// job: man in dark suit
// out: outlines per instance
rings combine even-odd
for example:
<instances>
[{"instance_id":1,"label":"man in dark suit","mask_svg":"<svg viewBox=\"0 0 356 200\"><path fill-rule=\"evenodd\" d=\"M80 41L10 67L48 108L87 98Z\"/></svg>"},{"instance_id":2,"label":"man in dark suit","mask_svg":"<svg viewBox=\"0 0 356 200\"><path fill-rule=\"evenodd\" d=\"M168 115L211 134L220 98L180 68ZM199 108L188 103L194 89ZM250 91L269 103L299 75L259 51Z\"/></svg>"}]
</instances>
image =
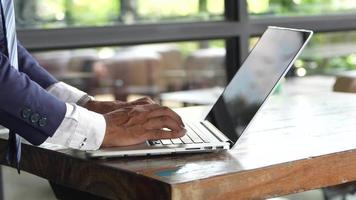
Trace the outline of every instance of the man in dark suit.
<instances>
[{"instance_id":1,"label":"man in dark suit","mask_svg":"<svg viewBox=\"0 0 356 200\"><path fill-rule=\"evenodd\" d=\"M163 107L146 98L131 102L102 102L96 101L85 93L62 82L59 82L44 69L36 61L23 46L14 40L16 45L11 47L9 36L10 29L8 23L8 12L14 9L8 10L6 3L12 4L11 0L1 0L0 39L0 125L7 127L10 131L19 135L35 145L39 145L46 141L63 145L72 148L87 150L94 150L100 147L132 145L152 139L181 137L185 134L184 126L179 116L167 107ZM16 67L11 56L12 51L17 54ZM167 128L171 131L166 131L162 128ZM15 30L12 35L16 37ZM16 46L17 50L13 51Z\"/></svg>"}]
</instances>

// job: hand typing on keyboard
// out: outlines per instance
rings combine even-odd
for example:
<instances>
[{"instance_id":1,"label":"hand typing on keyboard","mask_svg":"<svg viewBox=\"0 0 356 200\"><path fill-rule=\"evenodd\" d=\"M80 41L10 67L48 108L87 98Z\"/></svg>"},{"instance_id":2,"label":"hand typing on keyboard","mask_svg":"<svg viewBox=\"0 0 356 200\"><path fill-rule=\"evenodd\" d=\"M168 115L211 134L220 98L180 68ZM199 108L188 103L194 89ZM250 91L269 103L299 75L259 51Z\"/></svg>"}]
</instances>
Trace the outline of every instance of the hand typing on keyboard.
<instances>
[{"instance_id":1,"label":"hand typing on keyboard","mask_svg":"<svg viewBox=\"0 0 356 200\"><path fill-rule=\"evenodd\" d=\"M173 111L167 107L161 106L157 104L147 104L145 105L138 105L122 108L104 115L107 126L105 135L102 147L125 146L137 144L150 140L177 138L184 136L186 131L183 123L180 117Z\"/></svg>"}]
</instances>

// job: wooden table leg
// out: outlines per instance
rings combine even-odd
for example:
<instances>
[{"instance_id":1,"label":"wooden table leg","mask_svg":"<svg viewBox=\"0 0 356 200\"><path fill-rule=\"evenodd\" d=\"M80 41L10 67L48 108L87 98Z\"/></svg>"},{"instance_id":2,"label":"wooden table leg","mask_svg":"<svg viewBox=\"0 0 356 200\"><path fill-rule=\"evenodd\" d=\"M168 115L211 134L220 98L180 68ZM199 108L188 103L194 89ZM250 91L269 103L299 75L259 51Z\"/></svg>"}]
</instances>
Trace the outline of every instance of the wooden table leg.
<instances>
[{"instance_id":1,"label":"wooden table leg","mask_svg":"<svg viewBox=\"0 0 356 200\"><path fill-rule=\"evenodd\" d=\"M84 192L67 187L58 184L52 183L54 182L49 182L54 193L57 199L62 200L76 200L80 199L91 200L108 200L108 199L94 195L90 194L91 193Z\"/></svg>"}]
</instances>

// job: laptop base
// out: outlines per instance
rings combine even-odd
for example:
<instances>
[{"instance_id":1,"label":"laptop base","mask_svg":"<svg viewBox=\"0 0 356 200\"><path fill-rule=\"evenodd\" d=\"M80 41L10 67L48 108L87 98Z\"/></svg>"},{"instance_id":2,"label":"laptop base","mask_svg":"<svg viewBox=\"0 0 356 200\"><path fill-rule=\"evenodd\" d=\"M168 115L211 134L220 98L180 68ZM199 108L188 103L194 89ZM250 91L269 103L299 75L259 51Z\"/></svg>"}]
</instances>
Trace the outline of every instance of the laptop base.
<instances>
[{"instance_id":1,"label":"laptop base","mask_svg":"<svg viewBox=\"0 0 356 200\"><path fill-rule=\"evenodd\" d=\"M175 154L192 153L211 152L215 152L222 151L230 149L230 143L226 142L218 143L194 144L184 144L176 145L152 146L147 143L125 147L105 148L93 151L87 151L86 154L89 157L116 157L137 156L162 155Z\"/></svg>"}]
</instances>

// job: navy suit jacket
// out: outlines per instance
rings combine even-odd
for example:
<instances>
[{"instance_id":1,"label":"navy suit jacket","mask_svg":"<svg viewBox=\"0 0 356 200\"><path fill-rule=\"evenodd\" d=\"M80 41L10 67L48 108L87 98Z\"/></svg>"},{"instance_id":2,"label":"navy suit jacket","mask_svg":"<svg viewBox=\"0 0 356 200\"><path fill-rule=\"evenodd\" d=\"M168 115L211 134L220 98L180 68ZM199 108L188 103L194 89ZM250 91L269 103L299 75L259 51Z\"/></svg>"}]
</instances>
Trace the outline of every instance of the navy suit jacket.
<instances>
[{"instance_id":1,"label":"navy suit jacket","mask_svg":"<svg viewBox=\"0 0 356 200\"><path fill-rule=\"evenodd\" d=\"M58 81L37 63L35 60L21 44L18 44L19 72L10 65L6 51L6 41L3 29L3 23L0 23L0 124L20 135L34 145L38 145L42 143L49 137L53 135L63 120L66 112L66 108L65 103L48 93L45 89Z\"/></svg>"}]
</instances>

